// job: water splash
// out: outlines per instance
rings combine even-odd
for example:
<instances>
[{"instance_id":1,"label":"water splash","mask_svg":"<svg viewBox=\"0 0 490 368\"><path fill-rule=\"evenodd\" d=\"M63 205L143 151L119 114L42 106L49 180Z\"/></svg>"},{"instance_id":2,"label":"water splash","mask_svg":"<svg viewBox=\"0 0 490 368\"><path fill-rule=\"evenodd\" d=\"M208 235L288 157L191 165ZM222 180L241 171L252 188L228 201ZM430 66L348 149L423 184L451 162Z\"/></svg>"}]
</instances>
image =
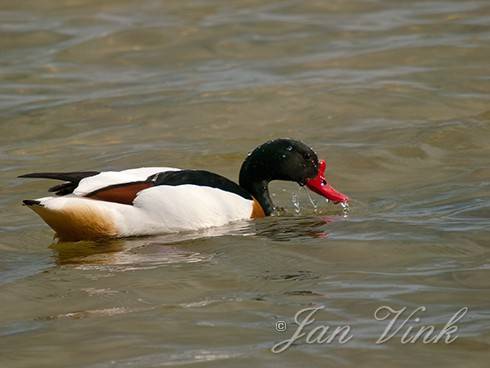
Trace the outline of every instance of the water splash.
<instances>
[{"instance_id":1,"label":"water splash","mask_svg":"<svg viewBox=\"0 0 490 368\"><path fill-rule=\"evenodd\" d=\"M315 215L316 214L318 213L318 204L311 196L310 192L304 186L303 189L305 192L309 201L313 207Z\"/></svg>"},{"instance_id":2,"label":"water splash","mask_svg":"<svg viewBox=\"0 0 490 368\"><path fill-rule=\"evenodd\" d=\"M291 192L291 201L293 205L295 214L300 216L301 212L301 204L300 200L301 190L305 192L308 199L313 208L314 213L317 214L321 213L320 205L312 196L309 190L308 190L303 186L295 192ZM335 204L340 204L342 211L342 217L347 218L350 212L350 205L346 202L335 202ZM329 199L325 198L324 199L327 204L331 202ZM285 193L286 191L284 188L283 190Z\"/></svg>"}]
</instances>

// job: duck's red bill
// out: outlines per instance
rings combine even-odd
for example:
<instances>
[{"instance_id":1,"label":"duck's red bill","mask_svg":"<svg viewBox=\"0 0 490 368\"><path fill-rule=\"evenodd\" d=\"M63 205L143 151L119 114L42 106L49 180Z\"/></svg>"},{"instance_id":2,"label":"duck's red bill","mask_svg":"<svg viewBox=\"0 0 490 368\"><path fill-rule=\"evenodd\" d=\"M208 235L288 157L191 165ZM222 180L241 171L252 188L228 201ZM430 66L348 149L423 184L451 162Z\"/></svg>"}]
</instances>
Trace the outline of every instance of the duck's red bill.
<instances>
[{"instance_id":1,"label":"duck's red bill","mask_svg":"<svg viewBox=\"0 0 490 368\"><path fill-rule=\"evenodd\" d=\"M335 190L326 180L324 175L326 167L326 163L324 159L319 162L319 168L318 173L316 177L307 181L306 185L309 189L322 196L336 203L349 201L349 197Z\"/></svg>"}]
</instances>

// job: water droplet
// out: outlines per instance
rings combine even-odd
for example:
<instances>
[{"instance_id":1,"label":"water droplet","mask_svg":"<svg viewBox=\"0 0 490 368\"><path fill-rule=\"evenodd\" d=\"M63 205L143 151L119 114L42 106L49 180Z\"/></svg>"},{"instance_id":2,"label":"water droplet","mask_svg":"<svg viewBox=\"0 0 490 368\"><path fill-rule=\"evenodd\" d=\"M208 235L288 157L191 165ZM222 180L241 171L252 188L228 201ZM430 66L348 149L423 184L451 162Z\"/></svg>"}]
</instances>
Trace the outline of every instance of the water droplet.
<instances>
[{"instance_id":1,"label":"water droplet","mask_svg":"<svg viewBox=\"0 0 490 368\"><path fill-rule=\"evenodd\" d=\"M293 193L292 196L291 201L292 199L292 203L294 207L294 209L296 214L300 214L300 203L298 197L296 193Z\"/></svg>"},{"instance_id":2,"label":"water droplet","mask_svg":"<svg viewBox=\"0 0 490 368\"><path fill-rule=\"evenodd\" d=\"M286 158L286 155L284 154L283 153L282 158Z\"/></svg>"},{"instance_id":3,"label":"water droplet","mask_svg":"<svg viewBox=\"0 0 490 368\"><path fill-rule=\"evenodd\" d=\"M292 151L293 147L292 146L288 146L286 149L289 151Z\"/></svg>"},{"instance_id":4,"label":"water droplet","mask_svg":"<svg viewBox=\"0 0 490 368\"><path fill-rule=\"evenodd\" d=\"M344 218L348 217L350 209L350 208L347 202L341 202L340 204L343 210L343 216Z\"/></svg>"}]
</instances>

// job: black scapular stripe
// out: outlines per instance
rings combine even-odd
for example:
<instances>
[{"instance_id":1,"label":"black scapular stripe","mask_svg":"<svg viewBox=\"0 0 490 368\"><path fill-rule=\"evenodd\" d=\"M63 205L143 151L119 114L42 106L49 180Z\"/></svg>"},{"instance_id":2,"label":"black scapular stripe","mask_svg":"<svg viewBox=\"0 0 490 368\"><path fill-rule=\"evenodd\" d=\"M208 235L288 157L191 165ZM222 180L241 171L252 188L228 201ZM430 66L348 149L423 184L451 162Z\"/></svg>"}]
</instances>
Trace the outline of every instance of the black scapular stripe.
<instances>
[{"instance_id":1,"label":"black scapular stripe","mask_svg":"<svg viewBox=\"0 0 490 368\"><path fill-rule=\"evenodd\" d=\"M232 181L220 175L208 171L200 170L181 170L177 171L168 171L152 175L147 179L153 181L157 185L166 185L175 186L187 184L190 184L215 188L236 194L248 200L252 200L252 196L244 189Z\"/></svg>"},{"instance_id":2,"label":"black scapular stripe","mask_svg":"<svg viewBox=\"0 0 490 368\"><path fill-rule=\"evenodd\" d=\"M99 174L101 172L95 171L87 171L85 172L74 172L38 173L32 173L21 175L20 174L19 178L36 178L53 179L66 181L68 183L63 183L52 187L47 190L50 192L55 192L56 195L61 196L72 193L82 179Z\"/></svg>"}]
</instances>

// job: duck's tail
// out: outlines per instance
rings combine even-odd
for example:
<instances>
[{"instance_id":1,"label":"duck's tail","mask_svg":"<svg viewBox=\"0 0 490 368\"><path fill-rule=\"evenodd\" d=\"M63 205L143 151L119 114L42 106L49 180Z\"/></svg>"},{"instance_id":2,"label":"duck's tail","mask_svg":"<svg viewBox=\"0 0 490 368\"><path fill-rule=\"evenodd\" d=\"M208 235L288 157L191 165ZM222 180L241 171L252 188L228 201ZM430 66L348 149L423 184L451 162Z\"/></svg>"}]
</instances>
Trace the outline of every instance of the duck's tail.
<instances>
[{"instance_id":1,"label":"duck's tail","mask_svg":"<svg viewBox=\"0 0 490 368\"><path fill-rule=\"evenodd\" d=\"M85 178L99 174L99 171L87 171L83 172L52 172L30 173L18 176L20 178L35 178L52 179L65 181L66 182L52 187L47 190L50 192L55 192L56 195L60 196L72 193L74 189L78 186L80 181Z\"/></svg>"},{"instance_id":2,"label":"duck's tail","mask_svg":"<svg viewBox=\"0 0 490 368\"><path fill-rule=\"evenodd\" d=\"M35 212L56 232L56 236L59 240L65 241L92 240L117 236L118 232L110 211L104 211L100 206L96 206L94 201L89 199L70 197L48 197L37 199L31 199L23 200L23 203Z\"/></svg>"}]
</instances>

